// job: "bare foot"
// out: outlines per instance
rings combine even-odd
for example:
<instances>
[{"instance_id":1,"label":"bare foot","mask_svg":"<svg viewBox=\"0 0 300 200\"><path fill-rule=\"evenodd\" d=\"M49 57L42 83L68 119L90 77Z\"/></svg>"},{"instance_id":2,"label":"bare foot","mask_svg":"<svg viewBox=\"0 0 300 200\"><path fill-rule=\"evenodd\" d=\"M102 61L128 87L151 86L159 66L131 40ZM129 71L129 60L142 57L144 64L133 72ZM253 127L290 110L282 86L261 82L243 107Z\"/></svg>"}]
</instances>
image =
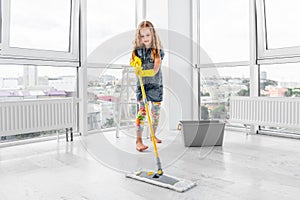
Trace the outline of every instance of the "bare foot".
<instances>
[{"instance_id":1,"label":"bare foot","mask_svg":"<svg viewBox=\"0 0 300 200\"><path fill-rule=\"evenodd\" d=\"M141 152L147 149L149 147L140 142L137 142L136 145L136 150Z\"/></svg>"},{"instance_id":2,"label":"bare foot","mask_svg":"<svg viewBox=\"0 0 300 200\"><path fill-rule=\"evenodd\" d=\"M156 137L155 136L156 143L162 143L162 140ZM152 140L152 138L150 137L151 142Z\"/></svg>"}]
</instances>

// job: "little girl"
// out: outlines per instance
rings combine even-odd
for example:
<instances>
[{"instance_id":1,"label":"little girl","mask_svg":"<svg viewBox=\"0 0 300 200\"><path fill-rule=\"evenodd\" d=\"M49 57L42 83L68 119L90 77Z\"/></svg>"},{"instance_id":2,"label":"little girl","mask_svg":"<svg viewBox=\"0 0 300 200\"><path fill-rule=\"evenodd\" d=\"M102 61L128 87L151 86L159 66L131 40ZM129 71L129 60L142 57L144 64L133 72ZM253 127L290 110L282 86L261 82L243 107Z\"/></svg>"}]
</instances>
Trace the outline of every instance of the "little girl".
<instances>
[{"instance_id":1,"label":"little girl","mask_svg":"<svg viewBox=\"0 0 300 200\"><path fill-rule=\"evenodd\" d=\"M142 80L143 80L147 101L151 103L151 109L153 128L155 133L159 122L160 112L161 103L163 99L163 88L161 67L161 63L164 56L164 52L158 35L151 22L147 21L142 21L139 25L136 32L134 43L134 48L132 54L131 62L134 61L134 57L136 56L140 58L142 62L142 71L148 72L153 70L153 73L143 76ZM144 102L142 100L142 94L139 79L137 79L137 87L136 92L137 100L139 104L139 109L136 120L136 150L141 151L147 150L148 146L144 145L142 139L142 134L144 127L144 121L146 117L146 114ZM155 136L157 144L163 142L156 137ZM141 73L137 74L141 76Z\"/></svg>"}]
</instances>

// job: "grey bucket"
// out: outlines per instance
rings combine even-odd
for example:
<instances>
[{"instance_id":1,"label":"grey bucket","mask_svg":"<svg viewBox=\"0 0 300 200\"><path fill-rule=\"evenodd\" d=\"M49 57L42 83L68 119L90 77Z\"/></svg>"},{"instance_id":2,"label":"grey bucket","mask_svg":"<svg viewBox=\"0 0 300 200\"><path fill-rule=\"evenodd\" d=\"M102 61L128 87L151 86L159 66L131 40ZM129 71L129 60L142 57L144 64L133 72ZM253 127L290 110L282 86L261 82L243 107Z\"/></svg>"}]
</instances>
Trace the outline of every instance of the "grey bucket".
<instances>
[{"instance_id":1,"label":"grey bucket","mask_svg":"<svg viewBox=\"0 0 300 200\"><path fill-rule=\"evenodd\" d=\"M221 121L217 120L205 120L191 121L193 120L187 121L184 120L179 122L178 130L179 129L180 129L182 133L185 147L191 147L212 146L222 146L223 144L224 131L225 123Z\"/></svg>"}]
</instances>

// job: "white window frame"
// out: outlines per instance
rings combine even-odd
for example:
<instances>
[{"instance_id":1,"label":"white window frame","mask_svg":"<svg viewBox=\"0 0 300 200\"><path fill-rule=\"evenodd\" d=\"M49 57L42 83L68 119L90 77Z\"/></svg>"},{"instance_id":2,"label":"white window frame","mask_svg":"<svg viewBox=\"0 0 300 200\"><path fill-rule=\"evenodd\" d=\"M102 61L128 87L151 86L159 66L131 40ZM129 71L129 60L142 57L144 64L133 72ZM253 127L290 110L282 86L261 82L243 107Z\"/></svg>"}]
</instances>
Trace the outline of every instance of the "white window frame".
<instances>
[{"instance_id":1,"label":"white window frame","mask_svg":"<svg viewBox=\"0 0 300 200\"><path fill-rule=\"evenodd\" d=\"M258 63L261 64L266 64L282 62L299 62L300 60L300 46L290 47L277 48L271 49L267 49L267 32L266 25L265 0L256 0L257 16L257 30L258 36L257 34L258 46ZM284 59L284 61L280 61L280 60Z\"/></svg>"},{"instance_id":2,"label":"white window frame","mask_svg":"<svg viewBox=\"0 0 300 200\"><path fill-rule=\"evenodd\" d=\"M0 46L0 63L7 63L11 64L12 62L16 64L20 64L27 63L38 65L43 65L66 66L78 66L79 60L79 0L71 0L70 23L69 52L58 51L50 50L44 50L25 48L9 47L10 27L10 0L1 0L2 25L2 36L1 40L2 42Z\"/></svg>"}]
</instances>

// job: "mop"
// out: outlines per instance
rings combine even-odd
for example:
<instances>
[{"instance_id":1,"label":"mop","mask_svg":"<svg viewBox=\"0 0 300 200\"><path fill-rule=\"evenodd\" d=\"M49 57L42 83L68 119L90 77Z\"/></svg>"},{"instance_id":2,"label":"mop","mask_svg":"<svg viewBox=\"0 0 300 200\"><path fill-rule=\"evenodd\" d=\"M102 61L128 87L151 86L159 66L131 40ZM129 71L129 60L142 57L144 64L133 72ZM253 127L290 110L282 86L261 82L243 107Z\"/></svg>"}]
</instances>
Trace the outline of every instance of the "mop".
<instances>
[{"instance_id":1,"label":"mop","mask_svg":"<svg viewBox=\"0 0 300 200\"><path fill-rule=\"evenodd\" d=\"M126 177L134 179L155 185L167 188L174 190L178 192L184 192L189 189L197 185L193 182L188 180L180 179L176 177L164 174L158 152L154 131L151 120L149 110L149 106L147 100L145 91L142 79L143 76L154 76L154 70L142 70L142 63L140 59L136 55L130 65L136 68L134 69L139 72L139 80L142 93L142 99L144 103L149 126L153 146L157 164L158 168L156 172L152 170L140 169L130 173L126 174Z\"/></svg>"}]
</instances>

